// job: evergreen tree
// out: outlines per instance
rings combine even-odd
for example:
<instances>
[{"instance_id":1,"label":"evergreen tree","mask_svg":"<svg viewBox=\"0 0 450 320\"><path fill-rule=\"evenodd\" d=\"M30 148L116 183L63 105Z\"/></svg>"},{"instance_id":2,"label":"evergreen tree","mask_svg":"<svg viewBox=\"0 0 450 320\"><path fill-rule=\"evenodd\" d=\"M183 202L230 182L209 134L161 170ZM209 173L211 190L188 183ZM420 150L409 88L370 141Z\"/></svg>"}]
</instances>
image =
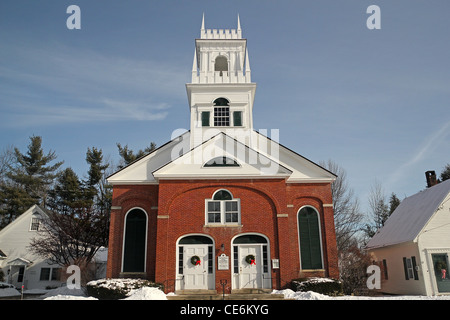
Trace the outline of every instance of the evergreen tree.
<instances>
[{"instance_id":1,"label":"evergreen tree","mask_svg":"<svg viewBox=\"0 0 450 320\"><path fill-rule=\"evenodd\" d=\"M444 181L450 179L450 163L446 165L441 173L440 177L441 179L439 180Z\"/></svg>"},{"instance_id":2,"label":"evergreen tree","mask_svg":"<svg viewBox=\"0 0 450 320\"><path fill-rule=\"evenodd\" d=\"M82 183L76 174L71 168L68 168L58 174L54 188L49 192L48 209L59 214L66 215L70 215L75 212L91 206L91 201L89 201L87 194L83 187Z\"/></svg>"},{"instance_id":3,"label":"evergreen tree","mask_svg":"<svg viewBox=\"0 0 450 320\"><path fill-rule=\"evenodd\" d=\"M136 153L132 150L128 148L128 145L125 145L123 148L120 143L116 143L119 151L119 155L121 156L122 160L118 167L120 169L128 165L134 161L156 149L156 144L153 142L151 142L150 145L143 150L141 149Z\"/></svg>"},{"instance_id":4,"label":"evergreen tree","mask_svg":"<svg viewBox=\"0 0 450 320\"><path fill-rule=\"evenodd\" d=\"M396 193L392 193L389 200L389 215L387 216L390 216L400 204L401 202L395 194Z\"/></svg>"},{"instance_id":5,"label":"evergreen tree","mask_svg":"<svg viewBox=\"0 0 450 320\"><path fill-rule=\"evenodd\" d=\"M35 204L40 204L45 206L50 187L56 175L57 169L61 166L63 162L58 162L50 165L57 157L53 150L45 154L42 148L42 138L39 136L32 136L26 153L22 154L19 149L14 148L14 163L9 166L9 170L6 174L8 181L0 184L0 213L2 217L1 222L4 226L13 221L16 217Z\"/></svg>"},{"instance_id":6,"label":"evergreen tree","mask_svg":"<svg viewBox=\"0 0 450 320\"><path fill-rule=\"evenodd\" d=\"M44 256L54 263L64 266L76 264L82 268L87 268L100 246L107 246L109 227L109 218L111 202L111 189L106 187L105 179L106 169L110 166L103 162L102 149L88 148L86 155L86 160L89 165L88 175L85 180L80 180L73 170L69 168L61 172L50 195L49 208L51 209L42 223L43 227L39 232L39 237L34 238L30 245L30 250L39 255Z\"/></svg>"}]
</instances>

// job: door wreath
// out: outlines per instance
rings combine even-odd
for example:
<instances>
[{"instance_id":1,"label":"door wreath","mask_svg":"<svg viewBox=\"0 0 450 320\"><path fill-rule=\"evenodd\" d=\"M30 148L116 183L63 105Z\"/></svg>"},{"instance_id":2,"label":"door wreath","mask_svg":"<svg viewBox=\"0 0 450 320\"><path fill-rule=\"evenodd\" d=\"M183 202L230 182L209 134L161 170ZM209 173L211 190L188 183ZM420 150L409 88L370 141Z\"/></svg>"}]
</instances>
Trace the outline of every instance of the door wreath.
<instances>
[{"instance_id":1,"label":"door wreath","mask_svg":"<svg viewBox=\"0 0 450 320\"><path fill-rule=\"evenodd\" d=\"M196 266L196 265L200 265L201 264L201 260L200 257L195 255L196 256L192 256L190 261L191 261L192 264Z\"/></svg>"},{"instance_id":2,"label":"door wreath","mask_svg":"<svg viewBox=\"0 0 450 320\"><path fill-rule=\"evenodd\" d=\"M247 255L245 259L245 261L249 264L255 264L256 266L255 257L255 256L251 254L249 255Z\"/></svg>"}]
</instances>

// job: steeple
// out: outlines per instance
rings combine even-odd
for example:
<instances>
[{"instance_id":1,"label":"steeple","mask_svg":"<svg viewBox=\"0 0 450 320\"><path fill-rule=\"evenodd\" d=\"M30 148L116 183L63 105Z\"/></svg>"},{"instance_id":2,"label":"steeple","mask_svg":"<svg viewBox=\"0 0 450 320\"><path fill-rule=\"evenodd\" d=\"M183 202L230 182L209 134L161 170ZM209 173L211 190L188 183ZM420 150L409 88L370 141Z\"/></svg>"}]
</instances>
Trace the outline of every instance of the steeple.
<instances>
[{"instance_id":1,"label":"steeple","mask_svg":"<svg viewBox=\"0 0 450 320\"><path fill-rule=\"evenodd\" d=\"M246 39L242 37L242 30L239 14L237 18L237 29L206 29L205 24L205 16L203 13L200 34L200 38L195 39L195 48L192 69L192 81L186 85L191 115L191 149L220 131L232 136L234 131L245 132L249 133L253 131L253 118L252 113L256 84L251 82L251 73Z\"/></svg>"},{"instance_id":2,"label":"steeple","mask_svg":"<svg viewBox=\"0 0 450 320\"><path fill-rule=\"evenodd\" d=\"M251 83L250 71L247 73L249 62L249 58L247 54L247 40L242 37L242 32L239 14L238 16L237 29L205 29L205 16L203 13L200 34L200 39L196 39L196 50L194 57L198 72L192 74L192 83Z\"/></svg>"}]
</instances>

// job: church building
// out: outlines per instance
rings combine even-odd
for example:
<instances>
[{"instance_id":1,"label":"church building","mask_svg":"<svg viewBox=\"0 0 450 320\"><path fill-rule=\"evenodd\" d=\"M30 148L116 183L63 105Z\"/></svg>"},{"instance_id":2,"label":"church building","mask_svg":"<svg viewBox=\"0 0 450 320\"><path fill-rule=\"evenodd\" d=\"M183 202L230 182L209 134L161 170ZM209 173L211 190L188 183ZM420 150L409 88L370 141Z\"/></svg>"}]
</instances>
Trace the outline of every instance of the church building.
<instances>
[{"instance_id":1,"label":"church building","mask_svg":"<svg viewBox=\"0 0 450 320\"><path fill-rule=\"evenodd\" d=\"M192 79L186 86L190 116L190 130L174 136L170 141L110 176L107 180L113 188L107 272L107 278L140 277L164 284L166 292L179 292L197 290L222 292L223 283L227 291L241 292L250 289L270 290L283 288L293 279L312 276L338 278L337 254L331 184L337 178L334 174L279 143L279 130L275 129L254 131L253 112L256 84L252 81L246 40L243 36L238 16L237 29L205 29L204 17L199 38L195 39Z\"/></svg>"}]
</instances>

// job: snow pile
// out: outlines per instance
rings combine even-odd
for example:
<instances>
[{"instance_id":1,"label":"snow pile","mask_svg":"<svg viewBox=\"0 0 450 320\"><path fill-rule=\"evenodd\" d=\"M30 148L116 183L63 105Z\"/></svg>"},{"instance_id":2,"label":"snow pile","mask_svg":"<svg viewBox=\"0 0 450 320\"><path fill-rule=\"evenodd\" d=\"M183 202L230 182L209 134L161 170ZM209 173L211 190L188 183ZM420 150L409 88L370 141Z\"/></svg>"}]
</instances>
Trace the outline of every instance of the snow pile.
<instances>
[{"instance_id":1,"label":"snow pile","mask_svg":"<svg viewBox=\"0 0 450 320\"><path fill-rule=\"evenodd\" d=\"M70 289L65 286L51 290L41 297L45 300L98 300L97 298L86 295L84 289ZM125 300L167 300L166 296L163 291L155 287L144 286L136 289L130 289ZM88 283L110 288L129 288L140 282L136 279L100 279L102 280L92 281Z\"/></svg>"},{"instance_id":2,"label":"snow pile","mask_svg":"<svg viewBox=\"0 0 450 320\"><path fill-rule=\"evenodd\" d=\"M312 291L303 292L299 291L296 292L290 289L285 289L283 290L274 290L273 289L272 294L283 294L285 299L294 300L326 300L333 299L332 297L325 295Z\"/></svg>"},{"instance_id":3,"label":"snow pile","mask_svg":"<svg viewBox=\"0 0 450 320\"><path fill-rule=\"evenodd\" d=\"M46 300L98 300L95 298L91 297L87 297L82 289L70 289L66 286L65 286L50 290L45 294L40 297Z\"/></svg>"},{"instance_id":4,"label":"snow pile","mask_svg":"<svg viewBox=\"0 0 450 320\"><path fill-rule=\"evenodd\" d=\"M131 292L129 293L127 298L123 299L124 300L167 300L166 295L160 289L153 287L142 287L142 288L131 290Z\"/></svg>"},{"instance_id":5,"label":"snow pile","mask_svg":"<svg viewBox=\"0 0 450 320\"><path fill-rule=\"evenodd\" d=\"M4 282L0 282L0 297L10 297L19 296L22 294L12 285Z\"/></svg>"},{"instance_id":6,"label":"snow pile","mask_svg":"<svg viewBox=\"0 0 450 320\"><path fill-rule=\"evenodd\" d=\"M338 296L334 297L321 294L313 291L301 292L300 291L296 292L290 289L286 289L282 290L273 290L271 294L283 294L285 299L294 300L450 300L450 295L434 296L424 296L410 295L388 296L347 296L349 295L342 296Z\"/></svg>"}]
</instances>

